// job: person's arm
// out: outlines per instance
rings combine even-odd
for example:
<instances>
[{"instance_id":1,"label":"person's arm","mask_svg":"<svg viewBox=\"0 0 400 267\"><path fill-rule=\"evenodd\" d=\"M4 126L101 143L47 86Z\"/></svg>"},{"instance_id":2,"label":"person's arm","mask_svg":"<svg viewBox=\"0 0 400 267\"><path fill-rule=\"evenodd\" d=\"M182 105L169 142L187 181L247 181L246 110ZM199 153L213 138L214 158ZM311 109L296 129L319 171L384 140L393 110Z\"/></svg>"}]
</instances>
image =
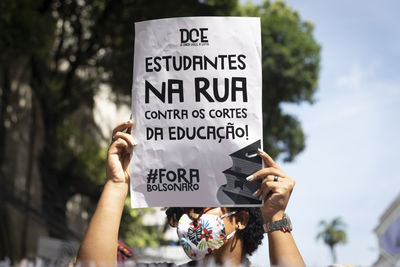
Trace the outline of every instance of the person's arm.
<instances>
[{"instance_id":1,"label":"person's arm","mask_svg":"<svg viewBox=\"0 0 400 267\"><path fill-rule=\"evenodd\" d=\"M297 247L292 235L290 232L278 231L273 231L268 233L269 248L270 262L271 265L282 266L305 266L304 262Z\"/></svg>"},{"instance_id":2,"label":"person's arm","mask_svg":"<svg viewBox=\"0 0 400 267\"><path fill-rule=\"evenodd\" d=\"M259 155L264 161L265 167L252 175L250 181L254 181L259 179L263 179L261 186L256 195L256 196L264 199L264 205L260 208L261 210L264 221L267 224L273 221L277 221L282 219L292 191L296 182L284 173L281 168L277 165L269 155L262 151L259 151ZM270 264L280 266L306 266L293 238L292 234L289 231L279 230L268 232L269 250Z\"/></svg>"},{"instance_id":3,"label":"person's arm","mask_svg":"<svg viewBox=\"0 0 400 267\"><path fill-rule=\"evenodd\" d=\"M113 141L109 148L107 156L107 165L106 172L107 180L102 193L95 212L91 220L89 227L81 244L78 254L78 260L81 264L90 266L93 262L97 266L102 264L111 265L115 265L117 261L117 250L118 234L120 223L125 201L129 188L129 172L130 150L136 144L130 133L124 133L123 131L132 127L133 122L131 121L119 124L113 131Z\"/></svg>"}]
</instances>

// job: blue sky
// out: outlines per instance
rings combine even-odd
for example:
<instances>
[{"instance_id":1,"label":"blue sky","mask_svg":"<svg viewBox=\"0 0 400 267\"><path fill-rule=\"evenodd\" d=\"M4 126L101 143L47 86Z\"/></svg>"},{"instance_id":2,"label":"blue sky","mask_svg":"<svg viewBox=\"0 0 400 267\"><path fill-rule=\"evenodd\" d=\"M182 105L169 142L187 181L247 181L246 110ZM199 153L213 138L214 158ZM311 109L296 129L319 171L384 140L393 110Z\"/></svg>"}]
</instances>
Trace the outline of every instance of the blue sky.
<instances>
[{"instance_id":1,"label":"blue sky","mask_svg":"<svg viewBox=\"0 0 400 267\"><path fill-rule=\"evenodd\" d=\"M294 227L293 234L307 264L311 266L327 265L331 262L328 248L315 240L319 221L323 219L329 220L340 215L347 225L348 245L338 247L338 258L341 263L369 266L378 258L378 242L373 230L378 224L380 216L400 192L398 166L400 146L400 63L400 31L398 15L400 8L400 2L395 0L371 1L346 1L290 0L285 2L298 12L304 20L312 21L315 26L314 36L322 47L322 58L319 85L319 89L316 95L317 102L313 105L284 105L284 110L298 117L307 136L307 145L305 150L294 162L280 165L288 174L296 179L297 184L288 208ZM257 266L268 266L266 244L251 258Z\"/></svg>"}]
</instances>

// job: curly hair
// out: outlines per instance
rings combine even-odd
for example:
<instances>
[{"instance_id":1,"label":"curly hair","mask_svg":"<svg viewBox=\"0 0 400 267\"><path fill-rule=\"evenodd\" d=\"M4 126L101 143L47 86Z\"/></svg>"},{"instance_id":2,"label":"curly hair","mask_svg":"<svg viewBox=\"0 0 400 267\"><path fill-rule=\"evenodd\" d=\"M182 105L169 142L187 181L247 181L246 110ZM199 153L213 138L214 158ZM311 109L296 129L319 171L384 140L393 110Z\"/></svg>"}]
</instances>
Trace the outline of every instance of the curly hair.
<instances>
[{"instance_id":1,"label":"curly hair","mask_svg":"<svg viewBox=\"0 0 400 267\"><path fill-rule=\"evenodd\" d=\"M242 230L237 231L237 234L242 238L243 242L244 249L246 254L251 255L258 247L262 242L264 235L263 224L264 222L261 213L260 209L256 207L254 208L243 208L239 207L235 208L231 207L228 211L241 211L243 210L249 212L249 220L247 226Z\"/></svg>"}]
</instances>

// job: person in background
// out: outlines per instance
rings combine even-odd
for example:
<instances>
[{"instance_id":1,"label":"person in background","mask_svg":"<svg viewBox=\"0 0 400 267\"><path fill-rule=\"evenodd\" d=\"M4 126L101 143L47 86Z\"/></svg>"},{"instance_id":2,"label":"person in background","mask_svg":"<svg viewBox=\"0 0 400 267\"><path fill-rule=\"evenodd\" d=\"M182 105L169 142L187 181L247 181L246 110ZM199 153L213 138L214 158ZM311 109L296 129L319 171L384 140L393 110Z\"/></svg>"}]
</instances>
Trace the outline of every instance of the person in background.
<instances>
[{"instance_id":1,"label":"person in background","mask_svg":"<svg viewBox=\"0 0 400 267\"><path fill-rule=\"evenodd\" d=\"M264 204L261 208L225 208L221 207L189 208L167 208L166 213L168 221L171 226L176 227L180 243L187 255L193 260L187 264L200 266L209 265L250 266L247 256L254 252L261 243L265 231L268 235L270 264L282 266L306 266L292 236L290 218L284 213L296 181L284 173L268 154L259 149L258 154L263 159L265 167L248 177L247 180L252 181L262 179L262 183L255 196L265 199ZM107 180L96 209L78 253L78 260L82 266L90 266L115 265L117 261L117 247L119 227L124 205L129 189L129 165L131 149L136 143L130 131L134 122L130 120L116 126L112 134L113 140L108 150L106 172Z\"/></svg>"}]
</instances>

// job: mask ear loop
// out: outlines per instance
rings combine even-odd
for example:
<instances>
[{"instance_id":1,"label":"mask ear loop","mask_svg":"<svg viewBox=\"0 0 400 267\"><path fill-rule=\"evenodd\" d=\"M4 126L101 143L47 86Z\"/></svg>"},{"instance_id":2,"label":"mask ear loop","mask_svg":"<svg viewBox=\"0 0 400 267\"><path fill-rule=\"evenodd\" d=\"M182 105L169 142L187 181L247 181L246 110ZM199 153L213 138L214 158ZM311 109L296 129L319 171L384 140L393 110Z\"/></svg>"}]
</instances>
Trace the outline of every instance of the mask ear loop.
<instances>
[{"instance_id":1,"label":"mask ear loop","mask_svg":"<svg viewBox=\"0 0 400 267\"><path fill-rule=\"evenodd\" d=\"M230 216L237 213L237 211L233 211L228 213L227 213L220 216L221 220L222 219L226 217Z\"/></svg>"},{"instance_id":2,"label":"mask ear loop","mask_svg":"<svg viewBox=\"0 0 400 267\"><path fill-rule=\"evenodd\" d=\"M229 212L225 214L220 216L221 220L222 219L229 216L233 215L237 213L237 211L231 211L233 212ZM226 240L228 240L236 233L236 229L228 235L226 236Z\"/></svg>"},{"instance_id":3,"label":"mask ear loop","mask_svg":"<svg viewBox=\"0 0 400 267\"><path fill-rule=\"evenodd\" d=\"M236 233L236 229L228 235L226 236L226 240L228 240Z\"/></svg>"}]
</instances>

